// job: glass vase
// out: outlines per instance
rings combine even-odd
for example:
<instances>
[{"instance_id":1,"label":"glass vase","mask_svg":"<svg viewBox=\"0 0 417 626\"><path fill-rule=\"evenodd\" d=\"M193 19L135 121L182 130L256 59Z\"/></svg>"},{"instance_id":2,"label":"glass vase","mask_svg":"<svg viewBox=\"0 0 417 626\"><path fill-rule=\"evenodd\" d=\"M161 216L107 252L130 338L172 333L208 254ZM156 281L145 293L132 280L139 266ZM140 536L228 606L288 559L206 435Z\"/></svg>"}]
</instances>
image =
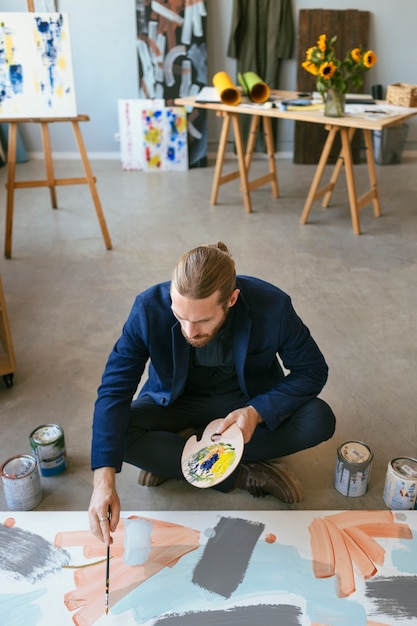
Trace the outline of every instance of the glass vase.
<instances>
[{"instance_id":1,"label":"glass vase","mask_svg":"<svg viewBox=\"0 0 417 626\"><path fill-rule=\"evenodd\" d=\"M324 116L335 117L343 117L345 114L345 94L338 90L330 88L326 93L325 99L324 112Z\"/></svg>"}]
</instances>

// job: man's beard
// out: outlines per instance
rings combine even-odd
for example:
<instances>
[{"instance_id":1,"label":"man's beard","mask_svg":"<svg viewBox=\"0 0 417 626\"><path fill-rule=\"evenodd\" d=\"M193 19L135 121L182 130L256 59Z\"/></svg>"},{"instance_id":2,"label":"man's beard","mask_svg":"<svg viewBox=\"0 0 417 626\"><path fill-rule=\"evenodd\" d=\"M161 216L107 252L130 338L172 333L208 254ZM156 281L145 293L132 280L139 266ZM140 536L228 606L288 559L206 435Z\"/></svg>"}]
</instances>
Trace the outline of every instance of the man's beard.
<instances>
[{"instance_id":1,"label":"man's beard","mask_svg":"<svg viewBox=\"0 0 417 626\"><path fill-rule=\"evenodd\" d=\"M184 337L191 346L195 348L200 348L206 346L215 336L223 326L225 322L227 317L226 311L222 320L214 329L210 334L198 335L192 338L188 337L184 332L182 328L181 329L182 333Z\"/></svg>"}]
</instances>

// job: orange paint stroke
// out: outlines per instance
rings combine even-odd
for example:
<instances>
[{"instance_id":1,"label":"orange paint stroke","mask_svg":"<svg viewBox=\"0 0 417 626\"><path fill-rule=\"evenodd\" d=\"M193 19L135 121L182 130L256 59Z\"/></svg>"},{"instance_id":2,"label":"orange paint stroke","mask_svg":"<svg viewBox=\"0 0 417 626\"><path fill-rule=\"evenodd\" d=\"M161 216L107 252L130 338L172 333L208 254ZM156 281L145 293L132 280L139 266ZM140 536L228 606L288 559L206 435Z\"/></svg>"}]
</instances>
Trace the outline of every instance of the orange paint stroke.
<instances>
[{"instance_id":1,"label":"orange paint stroke","mask_svg":"<svg viewBox=\"0 0 417 626\"><path fill-rule=\"evenodd\" d=\"M378 572L374 564L367 554L351 537L344 529L341 532L345 541L349 553L359 575L363 580L367 580L373 577Z\"/></svg>"},{"instance_id":2,"label":"orange paint stroke","mask_svg":"<svg viewBox=\"0 0 417 626\"><path fill-rule=\"evenodd\" d=\"M114 543L111 548L110 591L110 607L114 605L139 585L166 567L172 567L186 554L198 548L200 544L200 532L196 530L168 522L135 516L129 519L143 519L152 522L151 548L148 560L142 566L131 566L123 562L124 523L122 519L113 537ZM75 589L65 594L64 603L68 610L75 613L72 618L75 626L90 626L102 616L104 608L104 600L105 562L99 562L87 568L81 568L74 571ZM75 546L83 546L84 554L93 557L101 556L106 553L106 546L98 540L88 531L71 531L56 534L55 545L62 547Z\"/></svg>"},{"instance_id":3,"label":"orange paint stroke","mask_svg":"<svg viewBox=\"0 0 417 626\"><path fill-rule=\"evenodd\" d=\"M373 537L390 538L412 539L413 535L412 531L407 524L396 523L392 511L386 511L348 511L326 516L322 519L315 518L309 527L313 560L313 570L316 577L321 578L333 575L331 571L332 563L332 550L334 561L334 573L337 577L337 592L340 598L355 592L353 563L359 576L366 580L377 574L376 565L383 565L385 556L385 549L377 543ZM376 621L374 626L385 626L379 625ZM373 626L371 622L366 626Z\"/></svg>"},{"instance_id":4,"label":"orange paint stroke","mask_svg":"<svg viewBox=\"0 0 417 626\"><path fill-rule=\"evenodd\" d=\"M15 526L16 521L15 518L10 518L12 517L5 519L3 523L3 526L7 528L11 528Z\"/></svg>"},{"instance_id":5,"label":"orange paint stroke","mask_svg":"<svg viewBox=\"0 0 417 626\"><path fill-rule=\"evenodd\" d=\"M333 576L335 572L334 552L332 543L329 532L324 520L320 518L315 518L308 527L310 532L311 538L310 543L311 543L313 566L313 571L316 578L325 578Z\"/></svg>"},{"instance_id":6,"label":"orange paint stroke","mask_svg":"<svg viewBox=\"0 0 417 626\"><path fill-rule=\"evenodd\" d=\"M375 524L360 524L358 527L366 533L374 537L387 538L391 538L412 539L413 537L412 531L408 525L404 524L399 524L395 523L391 524L377 523Z\"/></svg>"},{"instance_id":7,"label":"orange paint stroke","mask_svg":"<svg viewBox=\"0 0 417 626\"><path fill-rule=\"evenodd\" d=\"M391 625L386 623L378 622L371 620L367 620L366 625L367 626L391 626Z\"/></svg>"},{"instance_id":8,"label":"orange paint stroke","mask_svg":"<svg viewBox=\"0 0 417 626\"><path fill-rule=\"evenodd\" d=\"M329 516L325 516L326 519L330 519L338 528L342 529L348 526L357 526L362 524L385 523L394 523L394 517L391 510L370 511L368 510L360 510L356 511L347 511L334 514Z\"/></svg>"},{"instance_id":9,"label":"orange paint stroke","mask_svg":"<svg viewBox=\"0 0 417 626\"><path fill-rule=\"evenodd\" d=\"M359 527L352 526L344 528L344 532L348 534L369 557L375 565L383 565L385 557L385 549Z\"/></svg>"},{"instance_id":10,"label":"orange paint stroke","mask_svg":"<svg viewBox=\"0 0 417 626\"><path fill-rule=\"evenodd\" d=\"M325 523L327 527L333 547L335 559L335 573L337 581L337 593L338 597L346 597L350 595L356 590L354 576L352 561L342 533L336 525L325 517Z\"/></svg>"}]
</instances>

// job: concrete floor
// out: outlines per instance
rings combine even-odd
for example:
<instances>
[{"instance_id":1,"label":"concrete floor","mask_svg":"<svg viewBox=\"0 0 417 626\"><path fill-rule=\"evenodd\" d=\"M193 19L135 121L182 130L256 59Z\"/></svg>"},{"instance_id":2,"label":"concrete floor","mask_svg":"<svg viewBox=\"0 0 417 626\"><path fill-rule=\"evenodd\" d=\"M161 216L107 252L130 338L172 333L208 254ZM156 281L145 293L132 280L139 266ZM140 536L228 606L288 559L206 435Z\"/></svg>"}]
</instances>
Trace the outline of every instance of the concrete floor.
<instances>
[{"instance_id":1,"label":"concrete floor","mask_svg":"<svg viewBox=\"0 0 417 626\"><path fill-rule=\"evenodd\" d=\"M156 282L169 278L174 264L182 252L204 242L225 241L235 257L238 272L256 275L274 283L292 295L294 306L310 329L330 365L330 376L321 396L332 405L339 423L333 440L287 459L304 484L306 497L302 504L289 507L270 497L258 500L241 490L223 494L172 481L153 489L137 486L138 471L126 464L117 481L124 510L352 509L385 508L382 496L388 460L398 456L417 456L416 374L417 368L417 262L417 181L415 161L405 155L401 165L377 166L383 217L374 219L370 205L361 212L362 236L353 235L344 179L335 191L331 208L323 210L317 202L305 227L298 222L315 167L295 165L288 159L277 160L282 197L274 200L267 186L252 192L253 214L244 212L237 180L221 188L217 207L208 204L214 167L179 173L122 172L119 161L95 161L91 162L114 248L106 251L89 193L85 185L58 188L59 211L51 211L47 189L18 190L16 194L12 260L1 260L1 270L17 363L12 389L0 384L0 462L16 454L29 453L29 433L43 423L59 423L65 432L69 469L59 476L42 480L44 496L37 510L87 510L92 488L92 474L89 468L90 426L96 391L108 353L119 334L137 292ZM338 445L347 440L363 440L373 449L374 459L368 494L358 498L343 497L332 485ZM27 179L42 176L42 162L32 161L17 167L18 178ZM56 161L56 177L81 174L80 164L76 161ZM6 167L0 169L0 203L4 208ZM357 166L358 188L365 190L366 165ZM264 170L266 163L262 158L253 162L254 173ZM0 511L8 508L0 488Z\"/></svg>"}]
</instances>

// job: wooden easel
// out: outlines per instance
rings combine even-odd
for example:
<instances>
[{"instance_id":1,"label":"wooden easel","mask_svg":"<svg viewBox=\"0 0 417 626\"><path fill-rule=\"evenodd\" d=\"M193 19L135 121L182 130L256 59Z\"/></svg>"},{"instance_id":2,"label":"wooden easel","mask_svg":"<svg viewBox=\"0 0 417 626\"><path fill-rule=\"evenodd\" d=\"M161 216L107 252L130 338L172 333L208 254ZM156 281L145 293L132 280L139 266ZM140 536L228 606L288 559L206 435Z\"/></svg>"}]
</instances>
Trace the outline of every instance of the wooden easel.
<instances>
[{"instance_id":1,"label":"wooden easel","mask_svg":"<svg viewBox=\"0 0 417 626\"><path fill-rule=\"evenodd\" d=\"M4 254L6 258L11 258L12 246L13 215L14 199L14 190L19 188L42 187L49 187L50 193L52 208L57 209L57 201L55 187L61 185L88 184L95 208L107 250L112 250L112 244L96 187L96 180L93 175L78 122L89 121L89 115L78 115L74 117L52 118L28 118L22 119L10 118L1 120L9 124L8 143L8 168L6 188L7 192L6 224L5 237L5 247ZM39 123L41 127L42 141L45 160L46 180L15 181L16 152L17 142L17 124L26 122ZM71 123L85 172L85 177L55 178L51 148L49 123L67 122ZM27 0L27 7L29 12L34 12L34 0Z\"/></svg>"},{"instance_id":2,"label":"wooden easel","mask_svg":"<svg viewBox=\"0 0 417 626\"><path fill-rule=\"evenodd\" d=\"M9 324L5 299L2 285L1 276L0 278L0 343L1 347L0 352L0 373L7 387L12 387L13 381L13 375L16 370L16 366L13 345Z\"/></svg>"}]
</instances>

